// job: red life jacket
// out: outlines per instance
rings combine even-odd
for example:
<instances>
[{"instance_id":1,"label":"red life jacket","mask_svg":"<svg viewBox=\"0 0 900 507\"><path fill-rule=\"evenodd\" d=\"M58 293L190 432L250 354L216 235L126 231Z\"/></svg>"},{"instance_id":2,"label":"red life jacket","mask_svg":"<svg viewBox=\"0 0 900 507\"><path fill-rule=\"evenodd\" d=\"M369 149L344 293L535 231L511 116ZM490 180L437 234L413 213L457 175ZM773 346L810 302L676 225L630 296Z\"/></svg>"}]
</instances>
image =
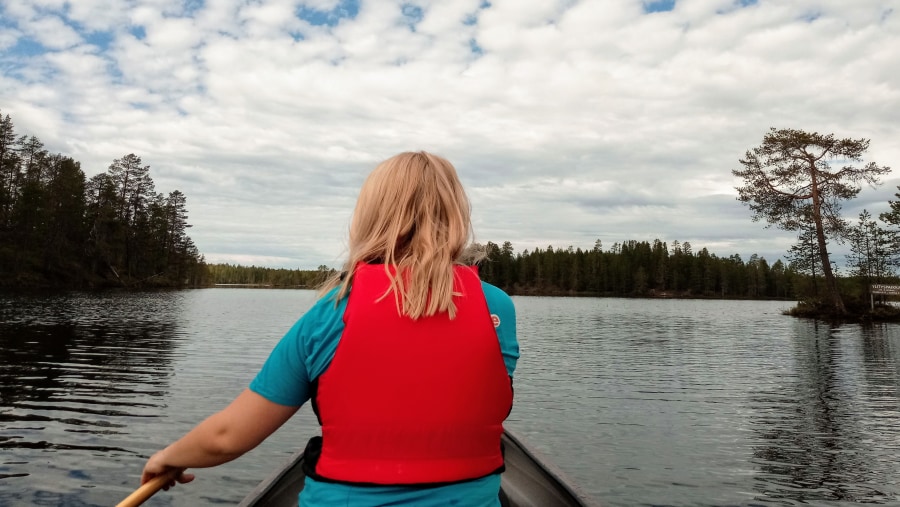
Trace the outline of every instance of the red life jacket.
<instances>
[{"instance_id":1,"label":"red life jacket","mask_svg":"<svg viewBox=\"0 0 900 507\"><path fill-rule=\"evenodd\" d=\"M345 327L331 364L319 378L314 403L322 427L321 452L313 464L314 477L330 481L373 484L432 484L471 480L502 471L501 433L512 403L512 389L476 268L455 267L456 316L452 321L446 313L414 320L398 313L393 293L383 298L390 284L384 265L358 265L344 315Z\"/></svg>"}]
</instances>

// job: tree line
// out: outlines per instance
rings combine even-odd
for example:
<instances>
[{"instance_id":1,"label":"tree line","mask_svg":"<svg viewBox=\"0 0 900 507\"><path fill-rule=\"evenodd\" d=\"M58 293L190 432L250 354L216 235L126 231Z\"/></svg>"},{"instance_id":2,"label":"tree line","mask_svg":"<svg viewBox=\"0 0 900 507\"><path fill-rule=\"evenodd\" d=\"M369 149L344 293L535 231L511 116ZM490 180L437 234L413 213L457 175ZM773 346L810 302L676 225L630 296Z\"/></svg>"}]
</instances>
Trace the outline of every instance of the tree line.
<instances>
[{"instance_id":1,"label":"tree line","mask_svg":"<svg viewBox=\"0 0 900 507\"><path fill-rule=\"evenodd\" d=\"M672 241L671 249L666 242L657 239L652 242L630 240L615 244L605 251L599 239L591 249L546 247L515 253L512 244L508 241L499 246L491 241L486 244L487 258L478 265L482 279L514 294L683 297L736 298L792 298L797 285L803 283L801 277L778 259L773 265L754 253L746 262L737 254L721 258L704 248L695 253L689 242Z\"/></svg>"},{"instance_id":2,"label":"tree line","mask_svg":"<svg viewBox=\"0 0 900 507\"><path fill-rule=\"evenodd\" d=\"M598 239L592 249L547 247L516 253L510 241L503 242L502 246L490 241L479 247L488 255L478 263L481 279L515 295L565 295L742 298L792 298L796 287L806 278L790 269L780 260L771 265L762 257L753 254L745 263L738 254L721 258L704 248L695 254L689 242L673 242L671 248L664 241L623 241L604 251ZM314 270L284 269L226 264L209 264L208 268L212 284L269 287L317 288L335 270L323 265Z\"/></svg>"},{"instance_id":3,"label":"tree line","mask_svg":"<svg viewBox=\"0 0 900 507\"><path fill-rule=\"evenodd\" d=\"M605 249L599 240L590 248L537 248L516 253L510 241L482 245L488 256L479 264L482 278L512 294L800 299L815 314L847 315L846 298L857 308L866 300L872 283L897 283L900 264L900 192L876 218L865 209L854 224L841 215L841 202L857 197L863 183L874 186L891 169L871 162L861 165L869 140L847 139L790 129L771 129L761 145L746 152L733 174L744 181L737 189L738 200L750 206L753 220L797 233L797 241L786 254L786 263L779 259L773 265L755 254L745 261L738 255L719 257L703 248L695 252L689 243L627 240ZM157 192L147 166L133 153L114 160L106 171L87 179L78 162L66 155L49 153L35 135L17 135L10 115L0 116L0 287L204 286L226 284L314 288L334 270L324 265L314 270L296 270L222 264L208 265L190 238L186 196L177 189L166 194ZM832 243L847 243L850 250L842 274L828 252Z\"/></svg>"},{"instance_id":4,"label":"tree line","mask_svg":"<svg viewBox=\"0 0 900 507\"><path fill-rule=\"evenodd\" d=\"M208 283L208 273L202 256L186 232L189 227L186 196L177 189L166 194L156 192L149 170L135 154L129 154L113 161L106 171L88 179L76 160L61 154L50 154L35 135L17 135L11 116L0 116L0 286L11 287L196 286Z\"/></svg>"},{"instance_id":5,"label":"tree line","mask_svg":"<svg viewBox=\"0 0 900 507\"><path fill-rule=\"evenodd\" d=\"M311 270L276 268L271 268L255 266L244 266L226 263L207 265L210 283L214 285L229 285L280 288L294 288L315 289L332 274L334 270L322 264L315 270Z\"/></svg>"}]
</instances>

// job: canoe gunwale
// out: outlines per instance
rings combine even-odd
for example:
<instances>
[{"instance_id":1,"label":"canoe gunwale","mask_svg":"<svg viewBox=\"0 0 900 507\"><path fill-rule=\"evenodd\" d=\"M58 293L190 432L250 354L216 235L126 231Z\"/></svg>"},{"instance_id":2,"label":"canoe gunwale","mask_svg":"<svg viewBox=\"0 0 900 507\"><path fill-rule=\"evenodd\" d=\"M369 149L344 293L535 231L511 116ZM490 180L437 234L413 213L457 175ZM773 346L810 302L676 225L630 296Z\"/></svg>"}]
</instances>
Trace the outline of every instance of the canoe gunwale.
<instances>
[{"instance_id":1,"label":"canoe gunwale","mask_svg":"<svg viewBox=\"0 0 900 507\"><path fill-rule=\"evenodd\" d=\"M514 444L535 464L555 482L557 486L566 491L579 502L584 507L600 507L597 503L549 459L529 445L515 432L505 428L504 433L505 439Z\"/></svg>"},{"instance_id":2,"label":"canoe gunwale","mask_svg":"<svg viewBox=\"0 0 900 507\"><path fill-rule=\"evenodd\" d=\"M507 458L506 472L501 475L501 487L511 507L546 507L557 506L598 507L599 505L567 478L563 472L531 447L515 433L506 428L503 435ZM302 487L303 477L301 468L303 457L303 450L298 450L276 470L263 480L244 498L238 507L254 507L290 505L297 505L297 493ZM267 500L272 497L278 500Z\"/></svg>"},{"instance_id":3,"label":"canoe gunwale","mask_svg":"<svg viewBox=\"0 0 900 507\"><path fill-rule=\"evenodd\" d=\"M303 459L304 449L302 448L293 454L286 460L282 466L265 478L252 490L247 495L237 507L249 507L256 506L259 499L263 498L265 494L271 490L286 476L300 466Z\"/></svg>"}]
</instances>

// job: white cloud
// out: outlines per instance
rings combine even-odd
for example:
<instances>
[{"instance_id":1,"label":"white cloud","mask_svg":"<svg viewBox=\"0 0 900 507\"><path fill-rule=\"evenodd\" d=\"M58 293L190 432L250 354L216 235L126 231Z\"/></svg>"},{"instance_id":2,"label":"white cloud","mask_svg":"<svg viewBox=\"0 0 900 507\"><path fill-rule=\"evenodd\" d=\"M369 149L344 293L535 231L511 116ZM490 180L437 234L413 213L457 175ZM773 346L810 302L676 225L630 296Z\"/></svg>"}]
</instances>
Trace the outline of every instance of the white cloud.
<instances>
[{"instance_id":1,"label":"white cloud","mask_svg":"<svg viewBox=\"0 0 900 507\"><path fill-rule=\"evenodd\" d=\"M87 31L111 31L127 23L129 16L129 10L136 2L124 2L120 0L79 0L75 1L65 0L56 0L52 3L65 4L67 18L83 27Z\"/></svg>"},{"instance_id":2,"label":"white cloud","mask_svg":"<svg viewBox=\"0 0 900 507\"><path fill-rule=\"evenodd\" d=\"M335 0L205 1L198 10L181 1L19 1L0 8L0 105L23 133L36 134L50 149L74 156L89 175L105 170L112 160L134 151L149 166L159 191L182 190L188 197L192 237L209 259L312 268L341 261L350 210L363 177L377 162L403 149L431 149L452 159L471 194L479 240L511 241L517 249L548 245L591 247L598 237L607 247L620 240L680 240L721 255L758 253L773 260L793 241L792 235L751 222L749 210L736 201L731 171L745 151L759 144L769 127L790 127L871 139L871 160L895 167L900 156L900 138L894 112L900 108L900 64L892 49L900 46L900 23L888 0L762 2L742 8L731 0L679 0L671 12L644 14L641 1L493 1L486 9L480 0L416 1L422 17L404 16L400 2L363 1L355 18L317 27L295 16L301 6L328 13L342 5ZM23 35L43 44L47 54L18 55L15 46ZM863 191L859 201L873 206L893 196L894 187ZM109 47L84 43L96 32L110 35Z\"/></svg>"},{"instance_id":3,"label":"white cloud","mask_svg":"<svg viewBox=\"0 0 900 507\"><path fill-rule=\"evenodd\" d=\"M15 46L22 35L19 30L6 27L0 26L0 51L5 51Z\"/></svg>"},{"instance_id":4,"label":"white cloud","mask_svg":"<svg viewBox=\"0 0 900 507\"><path fill-rule=\"evenodd\" d=\"M24 33L29 36L46 48L53 50L58 50L70 48L77 45L82 42L82 38L76 31L57 16L53 15L46 15L37 17L27 22L23 28Z\"/></svg>"}]
</instances>

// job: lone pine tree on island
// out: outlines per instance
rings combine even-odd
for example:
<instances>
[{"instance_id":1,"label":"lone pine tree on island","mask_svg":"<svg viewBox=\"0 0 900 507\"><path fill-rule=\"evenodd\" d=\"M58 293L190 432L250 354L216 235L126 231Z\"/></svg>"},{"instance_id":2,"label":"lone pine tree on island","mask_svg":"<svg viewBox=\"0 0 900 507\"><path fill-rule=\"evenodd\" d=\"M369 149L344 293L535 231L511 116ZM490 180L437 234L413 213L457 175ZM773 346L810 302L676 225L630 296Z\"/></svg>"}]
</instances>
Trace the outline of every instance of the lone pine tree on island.
<instances>
[{"instance_id":1,"label":"lone pine tree on island","mask_svg":"<svg viewBox=\"0 0 900 507\"><path fill-rule=\"evenodd\" d=\"M748 205L753 213L753 221L766 220L768 227L774 225L784 230L793 231L807 229L814 231L820 265L833 311L838 314L846 313L827 251L827 242L830 237L842 242L847 232L848 224L840 214L841 202L858 196L862 182L874 187L880 183L878 177L889 172L891 168L871 162L860 165L869 146L869 139L836 139L833 134L811 133L799 130L770 128L761 145L748 151L740 162L744 169L733 169L732 174L743 179L744 185L737 187L738 199Z\"/></svg>"}]
</instances>

